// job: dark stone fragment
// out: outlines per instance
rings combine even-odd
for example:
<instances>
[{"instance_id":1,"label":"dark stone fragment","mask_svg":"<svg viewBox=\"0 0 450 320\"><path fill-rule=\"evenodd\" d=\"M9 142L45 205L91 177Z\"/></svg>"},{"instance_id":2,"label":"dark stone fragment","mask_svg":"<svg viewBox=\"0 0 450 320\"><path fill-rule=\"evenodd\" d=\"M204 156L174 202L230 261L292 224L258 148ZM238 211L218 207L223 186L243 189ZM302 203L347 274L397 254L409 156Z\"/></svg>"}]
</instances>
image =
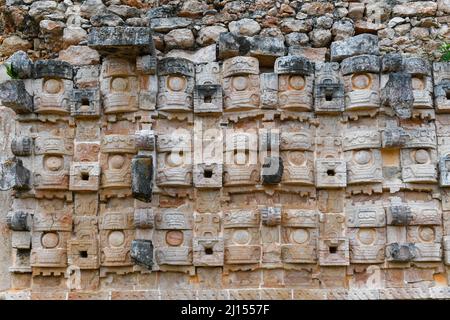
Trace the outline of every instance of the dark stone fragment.
<instances>
[{"instance_id":1,"label":"dark stone fragment","mask_svg":"<svg viewBox=\"0 0 450 320\"><path fill-rule=\"evenodd\" d=\"M73 68L71 64L67 62L63 61L55 60L37 60L34 65L34 79L43 78L56 78L72 80L73 76Z\"/></svg>"},{"instance_id":2,"label":"dark stone fragment","mask_svg":"<svg viewBox=\"0 0 450 320\"><path fill-rule=\"evenodd\" d=\"M382 57L382 72L388 73L389 72L399 72L403 70L403 58L401 54L397 53L388 53Z\"/></svg>"},{"instance_id":3,"label":"dark stone fragment","mask_svg":"<svg viewBox=\"0 0 450 320\"><path fill-rule=\"evenodd\" d=\"M412 113L414 98L412 84L412 79L411 74L403 72L399 72L395 73L389 73L389 79L385 86L382 90L381 95L381 99L383 104L392 108L397 116L402 119L407 119L412 117Z\"/></svg>"},{"instance_id":4,"label":"dark stone fragment","mask_svg":"<svg viewBox=\"0 0 450 320\"><path fill-rule=\"evenodd\" d=\"M24 83L22 80L8 80L0 84L0 99L3 105L11 109L18 114L25 114L33 112L33 100L30 94L26 91Z\"/></svg>"},{"instance_id":5,"label":"dark stone fragment","mask_svg":"<svg viewBox=\"0 0 450 320\"><path fill-rule=\"evenodd\" d=\"M151 240L145 240L139 239L137 240L133 240L131 244L131 254L130 252L131 257L136 264L142 265L148 268L149 269L151 269L153 264L153 245Z\"/></svg>"},{"instance_id":6,"label":"dark stone fragment","mask_svg":"<svg viewBox=\"0 0 450 320\"><path fill-rule=\"evenodd\" d=\"M405 58L403 63L404 65L404 71L407 73L415 75L422 75L431 76L431 67L430 62L422 58L416 57L411 57L409 58Z\"/></svg>"},{"instance_id":7,"label":"dark stone fragment","mask_svg":"<svg viewBox=\"0 0 450 320\"><path fill-rule=\"evenodd\" d=\"M16 159L16 163L14 168L15 178L15 183L13 188L16 190L25 191L30 190L31 188L31 182L30 180L31 174L29 170L23 166L23 164L22 160L18 159Z\"/></svg>"},{"instance_id":8,"label":"dark stone fragment","mask_svg":"<svg viewBox=\"0 0 450 320\"><path fill-rule=\"evenodd\" d=\"M25 136L23 137L18 137L13 139L11 143L11 149L13 154L17 156L27 156L31 155L33 146L33 140L31 137Z\"/></svg>"},{"instance_id":9,"label":"dark stone fragment","mask_svg":"<svg viewBox=\"0 0 450 320\"><path fill-rule=\"evenodd\" d=\"M150 29L146 27L98 27L96 28L91 28L91 31L88 36L88 46L98 51L99 53L107 55L123 57L127 57L127 58L140 55L148 55L146 54L154 55L155 51L153 40Z\"/></svg>"},{"instance_id":10,"label":"dark stone fragment","mask_svg":"<svg viewBox=\"0 0 450 320\"><path fill-rule=\"evenodd\" d=\"M6 221L8 228L14 231L29 231L31 230L31 226L32 218L30 214L26 212L20 211L16 211L18 212L12 212L8 213L6 220Z\"/></svg>"},{"instance_id":11,"label":"dark stone fragment","mask_svg":"<svg viewBox=\"0 0 450 320\"><path fill-rule=\"evenodd\" d=\"M392 225L401 226L407 226L413 218L411 210L411 208L405 205L393 205L388 208L388 224Z\"/></svg>"},{"instance_id":12,"label":"dark stone fragment","mask_svg":"<svg viewBox=\"0 0 450 320\"><path fill-rule=\"evenodd\" d=\"M305 58L301 56L286 56L278 59L275 64L274 72L278 74L294 74L309 75L314 73L315 66L314 63Z\"/></svg>"},{"instance_id":13,"label":"dark stone fragment","mask_svg":"<svg viewBox=\"0 0 450 320\"><path fill-rule=\"evenodd\" d=\"M341 70L343 75L348 75L350 74L363 72L378 73L380 70L380 57L373 55L360 55L358 56L351 57L344 59L341 63Z\"/></svg>"},{"instance_id":14,"label":"dark stone fragment","mask_svg":"<svg viewBox=\"0 0 450 320\"><path fill-rule=\"evenodd\" d=\"M133 197L141 201L146 202L151 202L152 198L152 192L153 170L153 161L152 156L142 155L136 155L132 160L131 168L132 182L132 193Z\"/></svg>"},{"instance_id":15,"label":"dark stone fragment","mask_svg":"<svg viewBox=\"0 0 450 320\"><path fill-rule=\"evenodd\" d=\"M435 98L445 98L447 101L447 96L450 92L450 79L444 79L444 80L439 83L440 84L435 85L434 90L434 94Z\"/></svg>"},{"instance_id":16,"label":"dark stone fragment","mask_svg":"<svg viewBox=\"0 0 450 320\"><path fill-rule=\"evenodd\" d=\"M408 262L413 260L416 256L417 249L413 243L402 244L396 243L391 243L393 244L389 244L386 248L386 252L388 259L389 260L395 262Z\"/></svg>"},{"instance_id":17,"label":"dark stone fragment","mask_svg":"<svg viewBox=\"0 0 450 320\"><path fill-rule=\"evenodd\" d=\"M286 49L283 41L277 38L275 38L260 36L249 37L236 35L230 32L224 32L219 35L217 47L217 55L219 59L226 59L237 56L251 56L257 58L261 66L272 66L276 59L285 55Z\"/></svg>"},{"instance_id":18,"label":"dark stone fragment","mask_svg":"<svg viewBox=\"0 0 450 320\"><path fill-rule=\"evenodd\" d=\"M8 159L0 163L0 190L8 190L13 189L21 191L25 191L31 189L30 180L30 171L24 167L21 159Z\"/></svg>"},{"instance_id":19,"label":"dark stone fragment","mask_svg":"<svg viewBox=\"0 0 450 320\"><path fill-rule=\"evenodd\" d=\"M409 138L409 136L407 132L402 128L400 127L396 127L398 128L388 128L382 131L382 147L384 148L401 147L405 145Z\"/></svg>"},{"instance_id":20,"label":"dark stone fragment","mask_svg":"<svg viewBox=\"0 0 450 320\"><path fill-rule=\"evenodd\" d=\"M283 167L283 162L281 157L266 157L264 163L262 167L262 178L263 184L276 184L280 183L282 178L284 166Z\"/></svg>"},{"instance_id":21,"label":"dark stone fragment","mask_svg":"<svg viewBox=\"0 0 450 320\"><path fill-rule=\"evenodd\" d=\"M346 58L358 55L368 54L369 55L379 55L378 38L376 35L368 34L359 34L361 35L354 36L341 41L337 41L332 43L330 49L331 61L335 61L339 62Z\"/></svg>"},{"instance_id":22,"label":"dark stone fragment","mask_svg":"<svg viewBox=\"0 0 450 320\"><path fill-rule=\"evenodd\" d=\"M162 76L167 75L176 74L180 74L185 76L194 77L195 75L195 67L193 62L187 59L183 58L168 57L163 59L159 61L158 66L158 75Z\"/></svg>"},{"instance_id":23,"label":"dark stone fragment","mask_svg":"<svg viewBox=\"0 0 450 320\"><path fill-rule=\"evenodd\" d=\"M172 16L175 15L175 10L173 6L166 5L162 5L155 8L149 9L147 13L147 17L150 19L159 18L167 18Z\"/></svg>"}]
</instances>

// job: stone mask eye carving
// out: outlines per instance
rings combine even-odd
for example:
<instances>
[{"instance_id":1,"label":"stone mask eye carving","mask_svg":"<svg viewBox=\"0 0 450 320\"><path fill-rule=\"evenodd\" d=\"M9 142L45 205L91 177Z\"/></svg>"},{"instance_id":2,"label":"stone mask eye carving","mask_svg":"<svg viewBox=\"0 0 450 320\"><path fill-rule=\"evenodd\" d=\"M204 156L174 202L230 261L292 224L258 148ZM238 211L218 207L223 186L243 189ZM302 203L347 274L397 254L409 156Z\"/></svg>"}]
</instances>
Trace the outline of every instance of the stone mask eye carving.
<instances>
[{"instance_id":1,"label":"stone mask eye carving","mask_svg":"<svg viewBox=\"0 0 450 320\"><path fill-rule=\"evenodd\" d=\"M427 151L423 149L420 149L416 151L414 157L415 161L419 164L426 164L430 161L430 157L428 152Z\"/></svg>"},{"instance_id":2,"label":"stone mask eye carving","mask_svg":"<svg viewBox=\"0 0 450 320\"><path fill-rule=\"evenodd\" d=\"M303 90L305 86L305 79L303 76L299 75L293 75L289 77L289 85L292 89L297 90Z\"/></svg>"},{"instance_id":3,"label":"stone mask eye carving","mask_svg":"<svg viewBox=\"0 0 450 320\"><path fill-rule=\"evenodd\" d=\"M63 160L59 157L55 156L50 156L45 159L45 166L48 170L53 171L57 171L61 169L63 164Z\"/></svg>"},{"instance_id":4,"label":"stone mask eye carving","mask_svg":"<svg viewBox=\"0 0 450 320\"><path fill-rule=\"evenodd\" d=\"M247 89L248 85L248 78L243 76L238 76L233 78L233 87L238 91L242 91Z\"/></svg>"},{"instance_id":5,"label":"stone mask eye carving","mask_svg":"<svg viewBox=\"0 0 450 320\"><path fill-rule=\"evenodd\" d=\"M117 77L112 79L111 86L112 90L118 92L123 92L127 90L128 84L128 79L121 77Z\"/></svg>"},{"instance_id":6,"label":"stone mask eye carving","mask_svg":"<svg viewBox=\"0 0 450 320\"><path fill-rule=\"evenodd\" d=\"M49 79L45 81L44 86L44 90L46 93L53 94L57 94L61 92L63 88L63 85L61 81L56 79Z\"/></svg>"},{"instance_id":7,"label":"stone mask eye carving","mask_svg":"<svg viewBox=\"0 0 450 320\"><path fill-rule=\"evenodd\" d=\"M115 155L110 158L109 164L112 169L120 169L123 167L125 160L123 156L119 155Z\"/></svg>"},{"instance_id":8,"label":"stone mask eye carving","mask_svg":"<svg viewBox=\"0 0 450 320\"><path fill-rule=\"evenodd\" d=\"M180 76L169 76L167 80L167 85L172 91L176 91L176 92L184 90L186 86L186 79Z\"/></svg>"},{"instance_id":9,"label":"stone mask eye carving","mask_svg":"<svg viewBox=\"0 0 450 320\"><path fill-rule=\"evenodd\" d=\"M305 152L297 151L292 151L294 152L289 152L288 157L289 163L295 166L301 166L305 164L305 160L306 160L304 153Z\"/></svg>"},{"instance_id":10,"label":"stone mask eye carving","mask_svg":"<svg viewBox=\"0 0 450 320\"><path fill-rule=\"evenodd\" d=\"M353 88L359 90L363 90L369 88L371 85L371 79L369 75L365 74L355 74L352 78L352 84Z\"/></svg>"},{"instance_id":11,"label":"stone mask eye carving","mask_svg":"<svg viewBox=\"0 0 450 320\"><path fill-rule=\"evenodd\" d=\"M123 232L121 231L113 231L109 234L108 239L108 241L111 246L114 247L119 247L123 245L125 241L125 236Z\"/></svg>"},{"instance_id":12,"label":"stone mask eye carving","mask_svg":"<svg viewBox=\"0 0 450 320\"><path fill-rule=\"evenodd\" d=\"M372 156L370 152L368 151L363 150L361 151L356 152L354 156L355 162L361 165L363 165L367 164L372 160Z\"/></svg>"},{"instance_id":13,"label":"stone mask eye carving","mask_svg":"<svg viewBox=\"0 0 450 320\"><path fill-rule=\"evenodd\" d=\"M166 158L166 162L169 166L174 167L176 167L182 165L184 161L184 155L185 155L183 151L178 151L176 152L172 152L167 154Z\"/></svg>"},{"instance_id":14,"label":"stone mask eye carving","mask_svg":"<svg viewBox=\"0 0 450 320\"><path fill-rule=\"evenodd\" d=\"M42 235L41 242L43 247L49 249L55 248L58 245L59 241L59 237L57 233L53 232L47 232L49 233L45 233Z\"/></svg>"},{"instance_id":15,"label":"stone mask eye carving","mask_svg":"<svg viewBox=\"0 0 450 320\"><path fill-rule=\"evenodd\" d=\"M426 85L425 84L425 80L422 76L418 75L412 77L412 86L413 90L424 90Z\"/></svg>"}]
</instances>

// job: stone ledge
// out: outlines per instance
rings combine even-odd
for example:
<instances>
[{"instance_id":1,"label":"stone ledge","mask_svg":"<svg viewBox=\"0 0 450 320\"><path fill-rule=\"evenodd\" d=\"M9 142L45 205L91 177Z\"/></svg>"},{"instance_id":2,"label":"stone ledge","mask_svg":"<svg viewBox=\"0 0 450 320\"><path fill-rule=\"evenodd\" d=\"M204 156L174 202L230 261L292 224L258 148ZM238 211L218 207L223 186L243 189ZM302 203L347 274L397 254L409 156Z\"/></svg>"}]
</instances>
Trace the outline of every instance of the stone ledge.
<instances>
[{"instance_id":1,"label":"stone ledge","mask_svg":"<svg viewBox=\"0 0 450 320\"><path fill-rule=\"evenodd\" d=\"M7 291L0 293L0 300L236 300L234 299L243 300L399 300L450 299L450 287L434 287L430 288L395 288L373 289L343 289L339 288L331 289L287 289L283 288L275 289L270 288L254 289L232 289L188 290L128 290L120 291L116 290L100 291L84 291L38 292L26 290L20 291Z\"/></svg>"}]
</instances>

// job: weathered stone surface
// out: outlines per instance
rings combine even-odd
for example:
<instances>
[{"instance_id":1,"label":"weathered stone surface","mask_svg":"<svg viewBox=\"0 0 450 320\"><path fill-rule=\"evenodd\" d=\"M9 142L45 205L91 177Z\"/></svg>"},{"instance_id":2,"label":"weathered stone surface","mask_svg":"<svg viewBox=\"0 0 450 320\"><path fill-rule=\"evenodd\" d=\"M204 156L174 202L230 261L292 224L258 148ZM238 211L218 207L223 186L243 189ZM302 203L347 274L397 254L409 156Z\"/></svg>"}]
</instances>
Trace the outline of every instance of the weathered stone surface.
<instances>
[{"instance_id":1,"label":"weathered stone surface","mask_svg":"<svg viewBox=\"0 0 450 320\"><path fill-rule=\"evenodd\" d=\"M218 39L220 34L228 31L228 29L224 27L220 26L207 26L201 29L200 29L198 33L196 42L200 45L202 46L209 45L216 42Z\"/></svg>"},{"instance_id":2,"label":"weathered stone surface","mask_svg":"<svg viewBox=\"0 0 450 320\"><path fill-rule=\"evenodd\" d=\"M393 10L393 14L404 17L413 16L431 16L435 14L438 6L435 1L416 1L411 3L405 4L401 4L394 6Z\"/></svg>"},{"instance_id":3,"label":"weathered stone surface","mask_svg":"<svg viewBox=\"0 0 450 320\"><path fill-rule=\"evenodd\" d=\"M176 29L171 31L163 37L166 45L167 50L168 49L176 48L187 49L192 48L194 45L194 36L191 30L189 29Z\"/></svg>"},{"instance_id":4,"label":"weathered stone surface","mask_svg":"<svg viewBox=\"0 0 450 320\"><path fill-rule=\"evenodd\" d=\"M212 45L202 48L196 51L189 51L177 49L174 49L167 53L166 57L178 57L187 59L195 63L205 63L212 62L216 61L216 45L212 43Z\"/></svg>"},{"instance_id":5,"label":"weathered stone surface","mask_svg":"<svg viewBox=\"0 0 450 320\"><path fill-rule=\"evenodd\" d=\"M93 27L113 27L120 26L124 24L124 21L117 15L107 10L103 11L101 11L96 13L95 15L91 16L90 21Z\"/></svg>"},{"instance_id":6,"label":"weathered stone surface","mask_svg":"<svg viewBox=\"0 0 450 320\"><path fill-rule=\"evenodd\" d=\"M9 37L5 38L0 46L0 54L5 55L3 56L8 56L18 51L22 50L26 51L32 47L32 44L28 41L21 38L17 36L14 35Z\"/></svg>"},{"instance_id":7,"label":"weathered stone surface","mask_svg":"<svg viewBox=\"0 0 450 320\"><path fill-rule=\"evenodd\" d=\"M346 58L353 56L366 54L373 55L379 55L378 41L378 37L374 35L368 34L362 34L340 41L336 41L331 44L331 61L341 61Z\"/></svg>"},{"instance_id":8,"label":"weathered stone surface","mask_svg":"<svg viewBox=\"0 0 450 320\"><path fill-rule=\"evenodd\" d=\"M22 80L9 80L0 84L0 99L3 105L11 109L15 112L19 114L25 113L29 113L33 112L33 102L32 98L28 92L26 91L25 86Z\"/></svg>"},{"instance_id":9,"label":"weathered stone surface","mask_svg":"<svg viewBox=\"0 0 450 320\"><path fill-rule=\"evenodd\" d=\"M52 14L53 13L57 10L57 2L55 1L33 1L33 2L30 7L30 11L29 12L30 16L39 21L43 19L47 16Z\"/></svg>"},{"instance_id":10,"label":"weathered stone surface","mask_svg":"<svg viewBox=\"0 0 450 320\"><path fill-rule=\"evenodd\" d=\"M151 29L157 32L168 32L174 29L180 28L184 28L188 27L192 24L192 20L188 18L183 18L172 17L168 18L156 18L150 19L150 25L149 25Z\"/></svg>"},{"instance_id":11,"label":"weathered stone surface","mask_svg":"<svg viewBox=\"0 0 450 320\"><path fill-rule=\"evenodd\" d=\"M220 33L218 41L218 59L224 59L240 55L240 56L247 55L255 57L259 59L262 65L272 65L277 57L283 56L285 52L284 42L279 39L259 36L249 37L236 36L231 33Z\"/></svg>"},{"instance_id":12,"label":"weathered stone surface","mask_svg":"<svg viewBox=\"0 0 450 320\"><path fill-rule=\"evenodd\" d=\"M152 198L153 176L153 158L150 156L138 155L133 158L131 165L132 185L132 189L133 197L144 202L150 202Z\"/></svg>"},{"instance_id":13,"label":"weathered stone surface","mask_svg":"<svg viewBox=\"0 0 450 320\"><path fill-rule=\"evenodd\" d=\"M88 38L88 45L102 54L124 56L149 54L153 54L154 50L154 47L149 28L143 27L104 27L100 28L92 28Z\"/></svg>"},{"instance_id":14,"label":"weathered stone surface","mask_svg":"<svg viewBox=\"0 0 450 320\"><path fill-rule=\"evenodd\" d=\"M64 50L60 51L58 59L69 63L73 65L85 65L96 64L100 62L100 56L97 51L85 46L71 46Z\"/></svg>"},{"instance_id":15,"label":"weathered stone surface","mask_svg":"<svg viewBox=\"0 0 450 320\"><path fill-rule=\"evenodd\" d=\"M251 19L245 19L247 18L239 20L230 22L228 27L229 27L230 32L236 35L249 36L253 36L259 33L261 29L261 28L257 22Z\"/></svg>"},{"instance_id":16,"label":"weathered stone surface","mask_svg":"<svg viewBox=\"0 0 450 320\"><path fill-rule=\"evenodd\" d=\"M399 118L404 119L410 118L412 116L412 112L414 97L412 90L412 84L411 75L403 72L398 72L389 74L389 79L385 86L382 90L381 95L382 103L387 106L391 107Z\"/></svg>"},{"instance_id":17,"label":"weathered stone surface","mask_svg":"<svg viewBox=\"0 0 450 320\"><path fill-rule=\"evenodd\" d=\"M132 259L138 264L142 265L149 269L151 269L153 264L153 245L151 241L149 240L133 240L131 244L131 250L130 254Z\"/></svg>"},{"instance_id":18,"label":"weathered stone surface","mask_svg":"<svg viewBox=\"0 0 450 320\"><path fill-rule=\"evenodd\" d=\"M54 77L64 79L72 80L73 76L73 68L71 64L67 62L63 61L53 60L37 60L34 65L34 73L33 75L35 79L40 78L45 78L49 77L52 78Z\"/></svg>"},{"instance_id":19,"label":"weathered stone surface","mask_svg":"<svg viewBox=\"0 0 450 320\"><path fill-rule=\"evenodd\" d=\"M21 79L30 78L32 77L33 67L33 63L26 53L23 51L17 51L5 62L10 65L15 73L17 73L17 77Z\"/></svg>"},{"instance_id":20,"label":"weathered stone surface","mask_svg":"<svg viewBox=\"0 0 450 320\"><path fill-rule=\"evenodd\" d=\"M381 65L380 63L380 59L378 56L370 55L361 55L344 59L341 63L341 68L343 76L344 75L352 74L353 73L366 72L379 73Z\"/></svg>"},{"instance_id":21,"label":"weathered stone surface","mask_svg":"<svg viewBox=\"0 0 450 320\"><path fill-rule=\"evenodd\" d=\"M13 212L10 212L7 217L6 221L9 228L10 229L14 231L31 231L32 223L32 217L29 213L21 211L17 211Z\"/></svg>"},{"instance_id":22,"label":"weathered stone surface","mask_svg":"<svg viewBox=\"0 0 450 320\"><path fill-rule=\"evenodd\" d=\"M404 244L394 243L389 245L388 245L386 249L387 259L391 261L400 262L407 262L413 260L416 256L416 250L417 250L414 244Z\"/></svg>"},{"instance_id":23,"label":"weathered stone surface","mask_svg":"<svg viewBox=\"0 0 450 320\"><path fill-rule=\"evenodd\" d=\"M84 29L80 27L68 27L63 29L63 41L65 45L65 46L76 45L83 41L86 41L88 36L87 32Z\"/></svg>"},{"instance_id":24,"label":"weathered stone surface","mask_svg":"<svg viewBox=\"0 0 450 320\"><path fill-rule=\"evenodd\" d=\"M132 0L43 1L7 0L3 8L0 80L7 101L20 112L17 116L11 108L0 107L0 246L0 299L367 299L448 299L450 184L450 64L442 61L438 48L449 36L448 0L424 1L219 1L199 0L177 1Z\"/></svg>"},{"instance_id":25,"label":"weathered stone surface","mask_svg":"<svg viewBox=\"0 0 450 320\"><path fill-rule=\"evenodd\" d=\"M0 163L1 180L0 178L0 190L4 191L12 189L20 191L26 191L31 188L30 171L24 167L21 159L12 160L10 159L4 160Z\"/></svg>"}]
</instances>

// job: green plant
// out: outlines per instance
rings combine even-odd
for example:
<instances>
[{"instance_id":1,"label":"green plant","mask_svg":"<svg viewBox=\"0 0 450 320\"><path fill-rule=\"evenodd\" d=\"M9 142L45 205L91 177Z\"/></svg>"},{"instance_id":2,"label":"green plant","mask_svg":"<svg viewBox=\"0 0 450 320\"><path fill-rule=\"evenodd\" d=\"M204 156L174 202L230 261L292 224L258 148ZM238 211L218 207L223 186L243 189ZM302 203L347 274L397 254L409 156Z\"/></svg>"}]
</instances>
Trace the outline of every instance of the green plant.
<instances>
[{"instance_id":1,"label":"green plant","mask_svg":"<svg viewBox=\"0 0 450 320\"><path fill-rule=\"evenodd\" d=\"M12 65L13 64L5 64L7 74L13 79L18 79L18 74L14 69Z\"/></svg>"},{"instance_id":2,"label":"green plant","mask_svg":"<svg viewBox=\"0 0 450 320\"><path fill-rule=\"evenodd\" d=\"M441 61L450 61L450 43L443 43L439 48L439 50L442 54Z\"/></svg>"}]
</instances>

